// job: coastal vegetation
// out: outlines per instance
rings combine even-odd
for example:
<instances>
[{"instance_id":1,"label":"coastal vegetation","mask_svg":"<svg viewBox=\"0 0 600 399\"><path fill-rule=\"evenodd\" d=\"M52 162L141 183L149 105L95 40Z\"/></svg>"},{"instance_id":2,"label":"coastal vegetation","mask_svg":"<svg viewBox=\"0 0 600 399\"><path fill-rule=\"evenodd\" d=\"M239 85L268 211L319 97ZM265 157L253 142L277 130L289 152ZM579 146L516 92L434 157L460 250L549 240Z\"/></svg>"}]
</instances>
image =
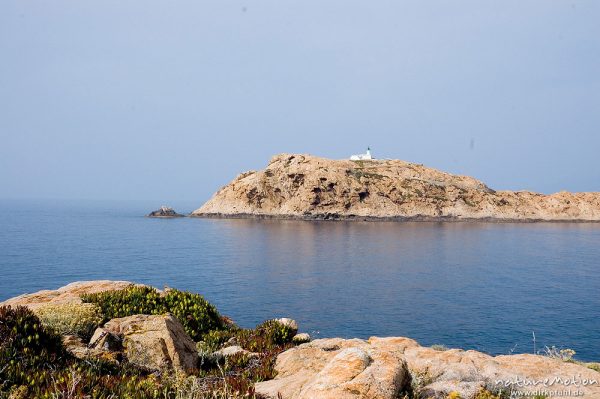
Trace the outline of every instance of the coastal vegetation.
<instances>
[{"instance_id":1,"label":"coastal vegetation","mask_svg":"<svg viewBox=\"0 0 600 399\"><path fill-rule=\"evenodd\" d=\"M395 399L457 398L472 399L507 399L513 391L514 370L518 369L522 378L530 380L558 376L580 375L577 388L585 395L599 393L596 383L599 379L597 364L586 364L573 359L574 351L549 347L544 353L491 356L480 352L450 349L443 345L422 346L410 338L390 337L363 339L325 338L311 341L309 334L299 333L297 322L287 318L268 320L251 329L239 327L200 295L172 289L159 290L126 282L91 281L70 284L55 291L43 291L10 299L0 306L0 399L62 399L79 398L102 399L225 399L292 399L302 397L336 398L343 397Z\"/></svg>"},{"instance_id":2,"label":"coastal vegetation","mask_svg":"<svg viewBox=\"0 0 600 399\"><path fill-rule=\"evenodd\" d=\"M35 310L35 314L43 324L61 335L75 335L85 340L89 340L94 331L103 320L103 317L100 308L94 304L80 304L67 303L63 304L51 304L43 306Z\"/></svg>"},{"instance_id":3,"label":"coastal vegetation","mask_svg":"<svg viewBox=\"0 0 600 399\"><path fill-rule=\"evenodd\" d=\"M156 315L169 313L177 317L190 337L195 341L202 340L203 336L211 331L224 329L225 323L215 307L198 294L171 289L167 290L164 294L160 293L153 287L133 285L122 290L109 291L92 294L84 294L81 298L84 303L90 303L98 306L104 321L140 314Z\"/></svg>"},{"instance_id":4,"label":"coastal vegetation","mask_svg":"<svg viewBox=\"0 0 600 399\"><path fill-rule=\"evenodd\" d=\"M90 398L94 399L123 398L137 399L148 398L182 399L186 398L256 398L253 386L255 382L273 378L275 361L278 354L293 346L294 328L274 320L267 321L252 329L240 328L220 315L214 306L199 295L172 289L162 293L153 288L133 285L122 290L110 291L82 296L83 304L74 303L44 306L34 312L23 306L0 306L0 399L51 398ZM166 313L174 315L181 323L186 331L197 343L199 355L206 354L197 368L186 373L169 370L150 370L132 363L125 358L118 361L100 356L75 357L63 342L64 336L75 335L88 340L91 331L111 319L141 314L159 315ZM243 350L226 357L215 353L227 343L233 342Z\"/></svg>"}]
</instances>

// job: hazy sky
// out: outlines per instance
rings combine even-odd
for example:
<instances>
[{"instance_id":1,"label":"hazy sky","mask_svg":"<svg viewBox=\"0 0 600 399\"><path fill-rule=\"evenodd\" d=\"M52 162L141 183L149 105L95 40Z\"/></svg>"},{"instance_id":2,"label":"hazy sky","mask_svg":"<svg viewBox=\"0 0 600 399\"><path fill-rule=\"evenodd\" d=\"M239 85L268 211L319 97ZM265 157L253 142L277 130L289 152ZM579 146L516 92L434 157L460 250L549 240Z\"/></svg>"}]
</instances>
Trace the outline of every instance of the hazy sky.
<instances>
[{"instance_id":1,"label":"hazy sky","mask_svg":"<svg viewBox=\"0 0 600 399\"><path fill-rule=\"evenodd\" d=\"M474 176L496 189L600 191L600 1L585 1L346 1L197 1L65 1L3 0L0 5L0 197L120 199L197 200L199 204L240 172L264 167L273 154L291 151L341 159L371 146L375 156L408 160L452 172Z\"/></svg>"}]
</instances>

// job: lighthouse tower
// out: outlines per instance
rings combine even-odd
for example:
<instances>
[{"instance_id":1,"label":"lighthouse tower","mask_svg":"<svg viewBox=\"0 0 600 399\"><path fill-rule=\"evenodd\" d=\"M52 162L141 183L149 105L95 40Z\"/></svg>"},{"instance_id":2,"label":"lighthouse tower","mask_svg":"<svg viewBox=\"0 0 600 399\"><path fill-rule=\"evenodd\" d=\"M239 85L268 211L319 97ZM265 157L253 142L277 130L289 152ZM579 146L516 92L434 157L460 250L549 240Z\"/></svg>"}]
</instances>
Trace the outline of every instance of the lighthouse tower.
<instances>
[{"instance_id":1,"label":"lighthouse tower","mask_svg":"<svg viewBox=\"0 0 600 399\"><path fill-rule=\"evenodd\" d=\"M374 159L372 156L371 152L370 147L368 147L366 153L362 154L351 155L350 160L370 160Z\"/></svg>"}]
</instances>

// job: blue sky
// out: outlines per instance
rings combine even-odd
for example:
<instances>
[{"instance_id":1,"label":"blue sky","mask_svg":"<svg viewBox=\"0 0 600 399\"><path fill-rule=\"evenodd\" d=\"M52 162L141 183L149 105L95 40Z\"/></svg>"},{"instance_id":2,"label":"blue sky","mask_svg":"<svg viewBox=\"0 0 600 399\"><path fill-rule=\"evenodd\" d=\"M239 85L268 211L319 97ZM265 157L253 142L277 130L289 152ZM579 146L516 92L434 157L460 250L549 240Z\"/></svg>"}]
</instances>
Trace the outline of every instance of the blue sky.
<instances>
[{"instance_id":1,"label":"blue sky","mask_svg":"<svg viewBox=\"0 0 600 399\"><path fill-rule=\"evenodd\" d=\"M371 146L376 156L402 159L479 178L495 189L527 189L549 193L561 190L600 191L600 2L594 1L316 1L26 1L4 0L0 6L0 198L59 198L192 200L200 203L242 171L264 167L272 155L281 152L307 153L341 159Z\"/></svg>"}]
</instances>

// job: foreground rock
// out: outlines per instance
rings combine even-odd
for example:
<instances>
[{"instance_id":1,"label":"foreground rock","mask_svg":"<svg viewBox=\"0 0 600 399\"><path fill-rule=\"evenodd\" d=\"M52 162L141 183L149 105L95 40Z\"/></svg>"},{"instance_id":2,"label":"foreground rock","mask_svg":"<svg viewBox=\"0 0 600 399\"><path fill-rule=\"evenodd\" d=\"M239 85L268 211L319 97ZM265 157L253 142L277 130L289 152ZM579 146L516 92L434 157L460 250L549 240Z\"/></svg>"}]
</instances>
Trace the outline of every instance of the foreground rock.
<instances>
[{"instance_id":1,"label":"foreground rock","mask_svg":"<svg viewBox=\"0 0 600 399\"><path fill-rule=\"evenodd\" d=\"M290 349L277 357L275 369L277 375L275 379L256 384L256 393L268 398L296 399L321 398L386 398L395 399L408 394L421 398L453 398L472 399L485 390L497 392L501 389L506 393L537 392L546 397L600 398L600 373L582 365L536 355L491 356L475 351L465 351L457 349L439 350L421 346L414 340L400 337L374 338L368 340L331 338L312 341ZM119 363L125 359L134 364L149 370L166 370L189 371L199 366L198 347L185 332L179 320L168 314L164 315L137 315L112 320L96 330L89 344L73 334L63 334L63 341L68 350L79 358L100 358ZM42 306L68 304L82 307L80 294L125 288L132 283L120 281L90 281L70 284L57 290L24 295L5 301L2 305L25 305L40 310ZM235 338L231 338L224 347L211 355L220 358L242 355L255 358L262 356L247 351L241 347ZM278 319L296 332L299 326L293 319ZM293 338L297 341L310 340L309 335L300 333ZM53 306L57 309L64 310L62 306Z\"/></svg>"},{"instance_id":2,"label":"foreground rock","mask_svg":"<svg viewBox=\"0 0 600 399\"><path fill-rule=\"evenodd\" d=\"M161 206L159 209L154 211L147 215L148 217L163 218L185 217L185 215L180 214L175 211L173 210L175 209L165 206Z\"/></svg>"},{"instance_id":3,"label":"foreground rock","mask_svg":"<svg viewBox=\"0 0 600 399\"><path fill-rule=\"evenodd\" d=\"M407 392L412 388L421 398L445 398L452 394L467 399L473 398L484 389L496 392L501 389L508 391L528 392L545 389L547 396L600 398L600 373L580 365L536 355L491 356L475 351L464 351L456 349L440 351L421 346L411 338L387 338L372 338L367 341L356 339L346 340L337 338L316 340L289 350L279 355L276 364L277 377L273 380L256 384L256 392L270 398L296 399L319 398L396 398L399 392ZM548 386L519 386L519 382L548 380ZM551 395L552 390L561 394Z\"/></svg>"},{"instance_id":4,"label":"foreground rock","mask_svg":"<svg viewBox=\"0 0 600 399\"><path fill-rule=\"evenodd\" d=\"M361 340L323 339L288 350L278 356L276 365L277 377L273 380L255 384L256 392L269 398L277 399L281 395L284 399L291 398L303 399L316 398L329 399L370 398L374 399L395 398L405 388L409 381L409 373L400 348L383 345L379 342L374 344Z\"/></svg>"},{"instance_id":5,"label":"foreground rock","mask_svg":"<svg viewBox=\"0 0 600 399\"><path fill-rule=\"evenodd\" d=\"M97 281L87 281L75 282L54 290L44 290L30 294L25 294L0 302L0 306L4 305L19 306L26 306L33 310L42 306L53 304L63 304L82 303L80 296L84 294L89 294L107 291L123 289L134 284L126 281L95 280Z\"/></svg>"},{"instance_id":6,"label":"foreground rock","mask_svg":"<svg viewBox=\"0 0 600 399\"><path fill-rule=\"evenodd\" d=\"M310 342L311 338L309 334L307 333L298 333L300 334L296 334L292 339L292 342L299 344Z\"/></svg>"},{"instance_id":7,"label":"foreground rock","mask_svg":"<svg viewBox=\"0 0 600 399\"><path fill-rule=\"evenodd\" d=\"M283 154L274 156L265 170L245 172L221 189L206 203L190 215L208 217L273 217L319 219L376 219L387 218L396 219L435 220L442 219L455 220L482 219L528 221L542 220L555 221L600 221L600 193L572 193L562 192L550 195L545 195L526 191L494 191L481 182L471 177L454 175L420 165L398 160L380 160L366 161L332 160L306 155Z\"/></svg>"},{"instance_id":8,"label":"foreground rock","mask_svg":"<svg viewBox=\"0 0 600 399\"><path fill-rule=\"evenodd\" d=\"M94 347L111 350L118 349L118 345L112 337L118 337L122 345L125 356L129 362L143 368L151 370L159 370L172 369L183 372L188 372L198 367L198 356L196 345L186 333L180 322L171 315L136 315L123 318L113 319L97 330L90 342L90 347Z\"/></svg>"}]
</instances>

